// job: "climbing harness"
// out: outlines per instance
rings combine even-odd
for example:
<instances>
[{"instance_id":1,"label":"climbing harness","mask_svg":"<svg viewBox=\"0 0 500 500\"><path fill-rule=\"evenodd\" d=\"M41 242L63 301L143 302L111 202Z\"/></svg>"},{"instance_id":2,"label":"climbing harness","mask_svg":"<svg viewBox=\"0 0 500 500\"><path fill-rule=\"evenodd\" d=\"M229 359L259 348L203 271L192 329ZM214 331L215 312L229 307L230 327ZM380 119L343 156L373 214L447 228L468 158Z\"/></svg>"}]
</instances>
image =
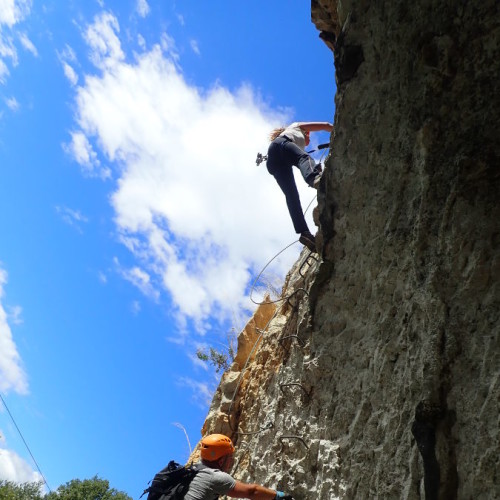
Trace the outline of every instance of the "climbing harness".
<instances>
[{"instance_id":1,"label":"climbing harness","mask_svg":"<svg viewBox=\"0 0 500 500\"><path fill-rule=\"evenodd\" d=\"M259 152L258 154L257 152L256 162L256 166L259 166L262 162L267 160L268 159L268 155L263 155ZM318 144L317 148L309 151L306 151L306 153L310 154L319 150L328 148L329 147L329 143L324 143L319 145Z\"/></svg>"}]
</instances>

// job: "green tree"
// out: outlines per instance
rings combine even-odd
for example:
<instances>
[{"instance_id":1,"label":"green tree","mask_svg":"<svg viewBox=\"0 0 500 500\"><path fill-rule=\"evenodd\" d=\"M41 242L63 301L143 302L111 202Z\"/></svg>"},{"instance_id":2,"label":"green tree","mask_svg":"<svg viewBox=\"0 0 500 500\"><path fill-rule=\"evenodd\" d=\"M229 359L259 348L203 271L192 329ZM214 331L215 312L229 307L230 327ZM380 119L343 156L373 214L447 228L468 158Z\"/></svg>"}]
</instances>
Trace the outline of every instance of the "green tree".
<instances>
[{"instance_id":1,"label":"green tree","mask_svg":"<svg viewBox=\"0 0 500 500\"><path fill-rule=\"evenodd\" d=\"M0 480L0 500L43 500L42 489L43 482L29 482L20 484L4 480Z\"/></svg>"},{"instance_id":2,"label":"green tree","mask_svg":"<svg viewBox=\"0 0 500 500\"><path fill-rule=\"evenodd\" d=\"M94 478L83 480L74 479L59 487L56 492L52 492L45 496L45 500L133 500L127 494L118 491L109 487L109 481L101 479L96 476Z\"/></svg>"},{"instance_id":3,"label":"green tree","mask_svg":"<svg viewBox=\"0 0 500 500\"><path fill-rule=\"evenodd\" d=\"M208 362L214 366L217 374L220 371L226 371L231 365L236 355L235 345L237 344L237 339L236 328L233 327L227 335L227 345L221 344L220 350L210 346L208 352L201 348L197 349L196 355L201 361Z\"/></svg>"},{"instance_id":4,"label":"green tree","mask_svg":"<svg viewBox=\"0 0 500 500\"><path fill-rule=\"evenodd\" d=\"M232 358L229 362L229 355L212 347L209 348L209 353L200 349L197 350L196 354L199 359L206 362L210 362L215 368L217 374L220 370L225 371L231 366Z\"/></svg>"}]
</instances>

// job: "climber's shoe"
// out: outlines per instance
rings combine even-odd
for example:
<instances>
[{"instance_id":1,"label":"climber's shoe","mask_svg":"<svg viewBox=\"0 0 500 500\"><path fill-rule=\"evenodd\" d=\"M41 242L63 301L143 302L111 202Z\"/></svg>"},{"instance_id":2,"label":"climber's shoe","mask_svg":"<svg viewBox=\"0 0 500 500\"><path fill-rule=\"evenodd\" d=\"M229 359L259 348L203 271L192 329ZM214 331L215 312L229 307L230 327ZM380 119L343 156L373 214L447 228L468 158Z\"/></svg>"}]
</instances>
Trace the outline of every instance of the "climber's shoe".
<instances>
[{"instance_id":1,"label":"climber's shoe","mask_svg":"<svg viewBox=\"0 0 500 500\"><path fill-rule=\"evenodd\" d=\"M301 233L299 240L299 242L306 246L310 251L314 252L318 251L316 249L315 237L307 230Z\"/></svg>"},{"instance_id":2,"label":"climber's shoe","mask_svg":"<svg viewBox=\"0 0 500 500\"><path fill-rule=\"evenodd\" d=\"M316 176L313 181L311 187L315 188L313 189L318 189L319 187L320 181L322 176L320 174Z\"/></svg>"}]
</instances>

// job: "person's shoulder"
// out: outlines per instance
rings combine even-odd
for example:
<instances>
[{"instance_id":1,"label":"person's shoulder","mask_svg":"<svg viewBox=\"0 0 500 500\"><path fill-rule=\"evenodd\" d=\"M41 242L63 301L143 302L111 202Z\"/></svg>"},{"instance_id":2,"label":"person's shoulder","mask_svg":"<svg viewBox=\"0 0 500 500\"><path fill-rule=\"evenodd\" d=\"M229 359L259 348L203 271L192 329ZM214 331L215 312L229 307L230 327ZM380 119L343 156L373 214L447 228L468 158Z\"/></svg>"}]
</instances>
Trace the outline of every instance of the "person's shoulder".
<instances>
[{"instance_id":1,"label":"person's shoulder","mask_svg":"<svg viewBox=\"0 0 500 500\"><path fill-rule=\"evenodd\" d=\"M219 478L224 478L225 480L230 479L234 480L233 479L231 475L219 469L212 469L213 472L215 476L216 476Z\"/></svg>"},{"instance_id":2,"label":"person's shoulder","mask_svg":"<svg viewBox=\"0 0 500 500\"><path fill-rule=\"evenodd\" d=\"M217 468L213 468L203 464L203 463L200 462L194 465L198 472L204 472L210 475L214 476L227 478L228 477L232 477L227 473Z\"/></svg>"},{"instance_id":3,"label":"person's shoulder","mask_svg":"<svg viewBox=\"0 0 500 500\"><path fill-rule=\"evenodd\" d=\"M234 488L236 481L231 475L218 469L213 469L205 466L197 475L201 476L200 479L206 483L210 485L214 492L220 495L226 494L226 493Z\"/></svg>"}]
</instances>

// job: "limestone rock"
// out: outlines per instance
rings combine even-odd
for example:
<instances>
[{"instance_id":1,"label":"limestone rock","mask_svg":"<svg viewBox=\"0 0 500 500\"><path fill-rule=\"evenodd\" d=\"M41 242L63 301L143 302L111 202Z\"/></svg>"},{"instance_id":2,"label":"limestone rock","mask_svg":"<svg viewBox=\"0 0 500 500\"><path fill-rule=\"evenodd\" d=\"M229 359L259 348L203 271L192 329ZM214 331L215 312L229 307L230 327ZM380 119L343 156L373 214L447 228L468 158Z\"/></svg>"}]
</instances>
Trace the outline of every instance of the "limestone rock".
<instances>
[{"instance_id":1,"label":"limestone rock","mask_svg":"<svg viewBox=\"0 0 500 500\"><path fill-rule=\"evenodd\" d=\"M500 137L500 4L493 0L417 0L413 2L377 2L365 0L312 0L312 18L335 57L337 82L334 138L318 196L320 261L308 259L305 251L287 278L283 300L264 321L263 332L248 364L244 367L257 331L250 325L232 373L225 374L202 432L224 431L234 439L238 449L234 474L238 479L265 484L294 494L295 499L487 499L500 498Z\"/></svg>"}]
</instances>

